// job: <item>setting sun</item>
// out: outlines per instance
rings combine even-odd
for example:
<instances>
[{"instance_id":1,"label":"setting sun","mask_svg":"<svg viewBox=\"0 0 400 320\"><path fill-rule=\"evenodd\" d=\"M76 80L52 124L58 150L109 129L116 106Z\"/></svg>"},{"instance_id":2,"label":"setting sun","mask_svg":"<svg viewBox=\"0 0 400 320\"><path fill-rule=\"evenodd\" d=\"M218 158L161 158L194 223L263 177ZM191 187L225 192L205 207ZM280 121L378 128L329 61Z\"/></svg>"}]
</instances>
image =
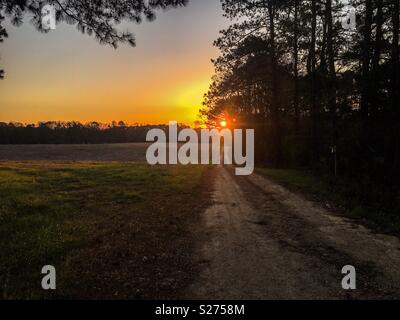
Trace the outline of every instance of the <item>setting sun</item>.
<instances>
[{"instance_id":1,"label":"setting sun","mask_svg":"<svg viewBox=\"0 0 400 320\"><path fill-rule=\"evenodd\" d=\"M224 129L227 125L227 121L223 120L225 121L221 121L220 123L221 127L224 127Z\"/></svg>"},{"instance_id":2,"label":"setting sun","mask_svg":"<svg viewBox=\"0 0 400 320\"><path fill-rule=\"evenodd\" d=\"M133 48L122 44L116 51L108 46L98 46L95 40L76 32L75 28L62 23L57 24L57 29L47 34L37 33L35 27L27 22L20 28L7 22L8 41L6 46L1 48L0 70L5 69L7 75L0 87L0 120L6 122L36 123L40 121L78 121L84 123L95 121L103 123L122 120L128 124L167 124L171 119L192 127L198 118L198 112L203 102L203 96L208 90L214 70L210 59L215 57L219 51L212 45L220 30L228 26L228 22L223 18L219 1L191 1L189 5L179 10L169 10L158 16L154 23L144 23L140 25L125 25L136 35L137 47ZM214 17L205 27L203 20ZM35 74L35 81L31 81L30 74ZM191 28L185 28L190 22Z\"/></svg>"}]
</instances>

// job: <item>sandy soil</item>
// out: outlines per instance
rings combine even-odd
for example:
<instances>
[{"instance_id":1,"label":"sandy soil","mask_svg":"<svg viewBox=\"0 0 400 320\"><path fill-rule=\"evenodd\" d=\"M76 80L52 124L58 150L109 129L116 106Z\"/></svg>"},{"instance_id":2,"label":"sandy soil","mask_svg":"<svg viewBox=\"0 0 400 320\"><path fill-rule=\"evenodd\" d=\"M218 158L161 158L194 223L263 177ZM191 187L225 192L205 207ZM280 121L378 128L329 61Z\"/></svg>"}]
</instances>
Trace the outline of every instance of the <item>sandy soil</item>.
<instances>
[{"instance_id":1,"label":"sandy soil","mask_svg":"<svg viewBox=\"0 0 400 320\"><path fill-rule=\"evenodd\" d=\"M366 299L400 298L400 242L398 238L380 234L376 234L355 222L328 212L317 204L311 202L258 175L247 177L237 177L229 170L219 166L215 171L216 178L213 195L214 204L204 213L203 245L199 250L197 258L204 268L187 293L188 298L227 299ZM357 272L357 290L351 291L343 290L341 284L343 276L340 271L344 265L353 265Z\"/></svg>"}]
</instances>

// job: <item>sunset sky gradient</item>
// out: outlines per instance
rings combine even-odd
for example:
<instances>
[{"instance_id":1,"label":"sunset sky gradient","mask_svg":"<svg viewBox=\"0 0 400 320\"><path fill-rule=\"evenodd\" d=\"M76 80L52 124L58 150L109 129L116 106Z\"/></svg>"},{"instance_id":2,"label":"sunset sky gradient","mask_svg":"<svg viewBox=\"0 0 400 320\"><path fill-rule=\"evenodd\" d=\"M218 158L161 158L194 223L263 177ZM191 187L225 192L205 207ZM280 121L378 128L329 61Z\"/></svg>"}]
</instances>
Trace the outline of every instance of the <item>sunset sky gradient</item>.
<instances>
[{"instance_id":1,"label":"sunset sky gradient","mask_svg":"<svg viewBox=\"0 0 400 320\"><path fill-rule=\"evenodd\" d=\"M218 37L218 32L229 24L223 16L219 0L190 0L187 7L158 13L156 21L139 24L124 24L122 28L131 30L136 37L137 47L120 46L117 50L99 44L94 38L81 34L72 26L61 24L57 26L57 30L44 34L38 33L28 21L20 28L7 25L9 37L0 47L0 65L6 72L6 78L0 82L0 122L16 121L24 123L52 120L89 122L93 120L105 123L122 120L130 124L137 123L159 124L174 120L192 125L196 118L204 94L207 90L213 73L213 67L210 59L216 57L218 53L211 43Z\"/></svg>"}]
</instances>

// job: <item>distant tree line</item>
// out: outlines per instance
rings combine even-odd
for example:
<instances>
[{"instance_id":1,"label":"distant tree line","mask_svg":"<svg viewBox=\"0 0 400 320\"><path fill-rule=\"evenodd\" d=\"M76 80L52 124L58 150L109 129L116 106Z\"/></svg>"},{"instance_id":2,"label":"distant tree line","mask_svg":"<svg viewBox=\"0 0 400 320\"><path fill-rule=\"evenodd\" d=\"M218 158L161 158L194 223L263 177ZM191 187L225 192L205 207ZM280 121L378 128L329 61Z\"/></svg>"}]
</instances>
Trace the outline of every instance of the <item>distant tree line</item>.
<instances>
[{"instance_id":1,"label":"distant tree line","mask_svg":"<svg viewBox=\"0 0 400 320\"><path fill-rule=\"evenodd\" d=\"M400 127L399 0L235 0L221 0L225 16L232 20L231 26L221 32L221 36L215 43L222 53L215 61L215 75L200 113L204 122L212 123L223 117L238 127L256 128L256 150L258 162L277 167L305 167L320 172L358 177L371 183L382 181L387 184L398 183L400 178ZM356 11L356 28L344 28L342 22L350 7Z\"/></svg>"},{"instance_id":2,"label":"distant tree line","mask_svg":"<svg viewBox=\"0 0 400 320\"><path fill-rule=\"evenodd\" d=\"M101 124L97 122L91 122L84 124L77 122L70 122L50 121L48 122L41 122L37 124L32 124L8 123L0 122L0 144L90 144L113 143L128 143L145 142L147 132L154 128L159 128L167 131L169 126L163 125L126 125L123 121L115 122L108 124ZM182 128L185 126L181 125L178 127Z\"/></svg>"}]
</instances>

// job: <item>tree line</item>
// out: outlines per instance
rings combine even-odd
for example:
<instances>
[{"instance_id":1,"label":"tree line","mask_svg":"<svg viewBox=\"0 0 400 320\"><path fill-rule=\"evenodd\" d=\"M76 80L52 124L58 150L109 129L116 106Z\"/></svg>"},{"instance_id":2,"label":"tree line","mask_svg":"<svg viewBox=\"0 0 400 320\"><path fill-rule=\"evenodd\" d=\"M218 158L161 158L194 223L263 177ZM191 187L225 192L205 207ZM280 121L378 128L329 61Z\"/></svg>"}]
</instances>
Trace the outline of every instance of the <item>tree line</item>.
<instances>
[{"instance_id":1,"label":"tree line","mask_svg":"<svg viewBox=\"0 0 400 320\"><path fill-rule=\"evenodd\" d=\"M35 124L5 123L0 122L0 144L91 144L114 143L129 143L146 142L146 136L148 131L152 129L157 128L167 131L168 125L128 125L121 121L108 124L103 124L96 122L91 122L84 124L77 122L48 121ZM179 125L179 129L185 128L183 125Z\"/></svg>"},{"instance_id":2,"label":"tree line","mask_svg":"<svg viewBox=\"0 0 400 320\"><path fill-rule=\"evenodd\" d=\"M336 0L222 0L223 14L233 22L214 43L220 50L220 56L214 60L215 72L212 83L204 99L204 105L200 111L202 121L211 125L223 117L237 127L256 128L256 154L259 162L277 167L290 166L311 168L316 171L330 174L367 176L375 181L397 182L400 177L400 132L399 127L400 113L399 96L400 92L399 77L399 0L351 0L347 2ZM345 28L349 9L353 10L356 18L354 28Z\"/></svg>"}]
</instances>

